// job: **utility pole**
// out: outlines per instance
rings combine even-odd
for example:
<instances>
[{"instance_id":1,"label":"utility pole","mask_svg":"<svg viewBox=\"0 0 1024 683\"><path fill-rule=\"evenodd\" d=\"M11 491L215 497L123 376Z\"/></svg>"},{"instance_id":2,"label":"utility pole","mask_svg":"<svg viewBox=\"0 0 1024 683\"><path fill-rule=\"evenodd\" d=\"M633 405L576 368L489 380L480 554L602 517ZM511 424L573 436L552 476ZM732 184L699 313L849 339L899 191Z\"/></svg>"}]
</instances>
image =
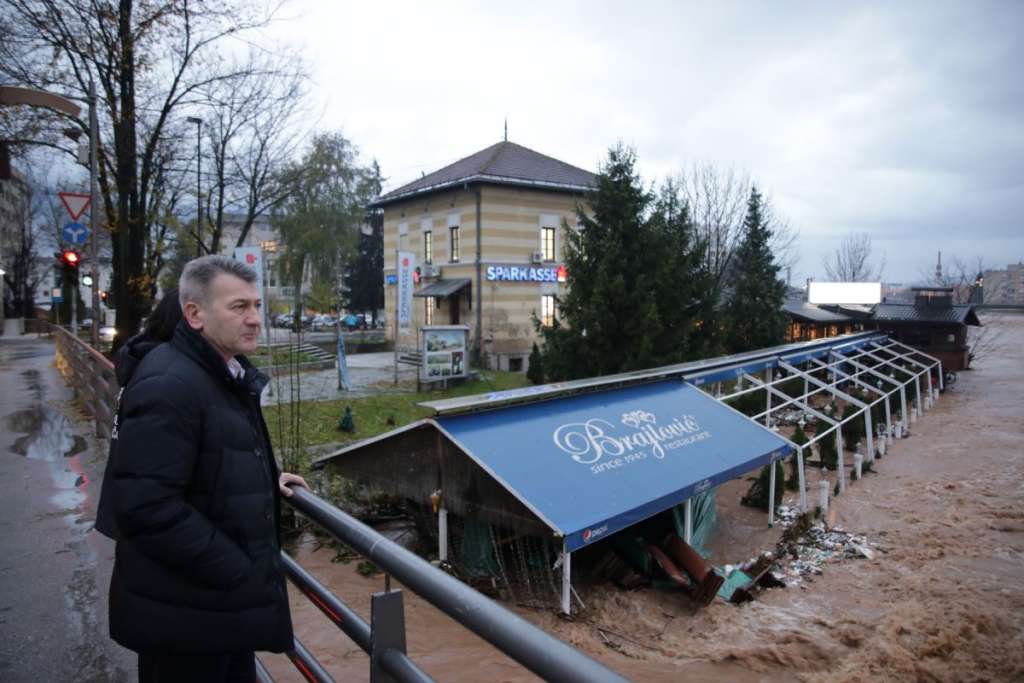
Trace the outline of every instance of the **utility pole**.
<instances>
[{"instance_id":1,"label":"utility pole","mask_svg":"<svg viewBox=\"0 0 1024 683\"><path fill-rule=\"evenodd\" d=\"M98 207L97 194L98 158L98 117L96 109L96 95L94 81L90 78L89 87L89 153L90 175L90 263L92 278L92 300L93 320L91 332L91 341L94 349L99 347L99 328L101 324L99 286L97 216Z\"/></svg>"}]
</instances>

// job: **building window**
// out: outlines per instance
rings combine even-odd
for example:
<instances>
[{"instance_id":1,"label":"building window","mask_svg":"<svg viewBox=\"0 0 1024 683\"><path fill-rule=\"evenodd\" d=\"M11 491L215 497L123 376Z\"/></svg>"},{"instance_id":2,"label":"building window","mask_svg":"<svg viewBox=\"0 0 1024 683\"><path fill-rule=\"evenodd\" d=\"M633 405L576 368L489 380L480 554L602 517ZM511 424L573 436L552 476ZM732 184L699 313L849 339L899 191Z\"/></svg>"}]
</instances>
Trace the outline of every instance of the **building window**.
<instances>
[{"instance_id":1,"label":"building window","mask_svg":"<svg viewBox=\"0 0 1024 683\"><path fill-rule=\"evenodd\" d=\"M458 262L460 259L460 237L459 226L453 226L449 228L450 234L450 262Z\"/></svg>"},{"instance_id":2,"label":"building window","mask_svg":"<svg viewBox=\"0 0 1024 683\"><path fill-rule=\"evenodd\" d=\"M551 227L542 227L542 257L544 261L555 261L555 228Z\"/></svg>"},{"instance_id":3,"label":"building window","mask_svg":"<svg viewBox=\"0 0 1024 683\"><path fill-rule=\"evenodd\" d=\"M424 264L433 264L433 248L432 231L424 231Z\"/></svg>"},{"instance_id":4,"label":"building window","mask_svg":"<svg viewBox=\"0 0 1024 683\"><path fill-rule=\"evenodd\" d=\"M427 296L424 300L425 305L424 324L427 325L434 325L435 298Z\"/></svg>"},{"instance_id":5,"label":"building window","mask_svg":"<svg viewBox=\"0 0 1024 683\"><path fill-rule=\"evenodd\" d=\"M277 285L276 279L277 271L277 264L275 260L267 259L265 264L267 275L268 287L276 287Z\"/></svg>"},{"instance_id":6,"label":"building window","mask_svg":"<svg viewBox=\"0 0 1024 683\"><path fill-rule=\"evenodd\" d=\"M555 299L554 295L542 295L541 308L541 324L545 327L550 327L554 325L555 315Z\"/></svg>"}]
</instances>

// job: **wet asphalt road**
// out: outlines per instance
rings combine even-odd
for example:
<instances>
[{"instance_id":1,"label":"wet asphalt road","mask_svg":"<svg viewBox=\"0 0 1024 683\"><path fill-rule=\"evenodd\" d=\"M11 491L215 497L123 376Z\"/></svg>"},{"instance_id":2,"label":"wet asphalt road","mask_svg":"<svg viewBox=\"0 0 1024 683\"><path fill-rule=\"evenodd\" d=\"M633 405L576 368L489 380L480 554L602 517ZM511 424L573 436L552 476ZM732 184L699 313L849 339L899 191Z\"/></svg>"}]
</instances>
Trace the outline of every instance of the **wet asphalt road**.
<instances>
[{"instance_id":1,"label":"wet asphalt road","mask_svg":"<svg viewBox=\"0 0 1024 683\"><path fill-rule=\"evenodd\" d=\"M113 543L92 530L105 458L90 433L88 421L76 416L69 401L71 396L53 365L53 342L24 337L17 339L0 339L0 680L7 682L38 681L135 681L135 655L109 640L106 616L106 595L113 555Z\"/></svg>"}]
</instances>

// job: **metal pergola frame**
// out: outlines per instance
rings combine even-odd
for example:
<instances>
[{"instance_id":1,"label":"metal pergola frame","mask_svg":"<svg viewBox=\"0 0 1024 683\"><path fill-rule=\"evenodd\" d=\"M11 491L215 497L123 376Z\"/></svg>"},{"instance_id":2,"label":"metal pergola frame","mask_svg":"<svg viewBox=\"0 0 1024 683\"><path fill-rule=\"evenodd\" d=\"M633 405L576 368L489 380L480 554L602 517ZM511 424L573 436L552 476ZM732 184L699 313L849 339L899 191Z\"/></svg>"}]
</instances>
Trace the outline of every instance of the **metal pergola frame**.
<instances>
[{"instance_id":1,"label":"metal pergola frame","mask_svg":"<svg viewBox=\"0 0 1024 683\"><path fill-rule=\"evenodd\" d=\"M837 475L840 493L847 489L842 430L843 425L861 418L865 421L867 461L872 463L877 455L885 455L888 445L906 435L911 413L907 409L907 387L914 384L916 409L930 410L938 392L933 392L931 370L937 371L940 390L943 386L941 360L880 334L816 349L750 359L704 371L680 373L679 378L696 386L731 409L736 410L725 401L757 391L766 391L766 409L752 416L738 413L775 431L772 413L793 405L806 414L812 415L828 426L802 445L778 435L795 450L799 485L799 505L802 512L808 509L804 451L814 444L834 434L837 453ZM824 392L857 407L857 411L845 418L824 413L812 406L809 399ZM774 527L776 460L769 462L769 494L768 527ZM684 539L688 545L692 540L692 497L684 500ZM788 395L776 386L795 378L804 380L804 391L798 398ZM569 553L563 551L563 609L567 609L571 587L568 581ZM885 404L885 426L877 435L870 414L877 404ZM840 388L843 383L855 385L873 394L875 399L859 398ZM894 426L890 399L897 390L900 394L901 421ZM920 379L923 374L927 378L928 398L922 402ZM722 381L736 381L736 387L728 395L722 392ZM827 505L828 485L822 481L822 507ZM863 456L859 452L853 457L858 477ZM894 369L910 377L904 380L896 379ZM819 371L827 374L824 380L816 376ZM868 381L868 377L876 378L875 385ZM764 378L754 375L762 371ZM904 364L916 366L916 371ZM773 397L781 399L773 404Z\"/></svg>"},{"instance_id":2,"label":"metal pergola frame","mask_svg":"<svg viewBox=\"0 0 1024 683\"><path fill-rule=\"evenodd\" d=\"M906 388L913 382L915 392L916 410L929 410L936 396L932 386L931 370L936 370L942 387L942 368L940 360L883 335L878 335L859 339L812 352L797 352L758 360L753 368L747 363L703 372L683 375L681 379L693 383L720 402L758 391L766 391L766 409L752 416L743 416L774 429L773 412L793 406L825 423L827 428L818 432L802 446L780 436L795 450L799 481L800 509L807 511L807 498L804 450L834 433L838 460L837 473L840 492L844 492L847 486L844 457L842 426L856 419L864 418L867 460L872 463L877 455L883 455L893 438L903 438L911 418L907 406ZM845 418L825 414L812 406L809 399L825 392L857 407L857 411ZM788 395L775 386L799 377L804 381L804 392L798 398ZM769 472L769 527L774 524L775 469L773 460ZM885 404L885 430L877 433L870 414L877 404ZM893 426L890 398L898 389L900 393L901 422ZM853 384L874 395L875 399L859 398L839 388L844 383ZM685 501L685 539L688 543L692 535L691 500ZM737 382L735 389L726 395L722 391L721 383L731 379ZM928 380L927 400L922 400L920 378L923 374ZM894 376L894 369L911 377L902 381ZM826 380L816 377L815 372L826 372ZM877 377L876 385L869 382L866 376ZM754 375L762 369L765 375L763 379ZM773 396L782 400L773 405ZM883 382L893 388L882 389ZM866 360L874 361L875 365L867 365ZM903 363L915 366L916 371Z\"/></svg>"},{"instance_id":3,"label":"metal pergola frame","mask_svg":"<svg viewBox=\"0 0 1024 683\"><path fill-rule=\"evenodd\" d=\"M869 358L880 364L871 368L875 375L885 379L884 373L877 372L878 367L886 367L890 369L889 381L896 382L892 372L893 368L911 376L914 383L915 397L912 411L908 409L905 390L910 381L901 383L901 416L900 431L905 432L911 422L915 421L919 413L930 408L935 396L932 383L931 370L936 369L942 388L942 372L941 361L924 353L893 340L888 340L885 345L874 341L867 345L875 350L863 347L852 356L839 356L845 360L850 361L857 366L856 358ZM927 378L928 397L922 397L920 379L923 374ZM900 364L901 362L911 364L921 369L915 372L910 368ZM918 355L932 362L922 363L912 357ZM881 357L878 352L889 354L890 358ZM901 353L894 348L906 349ZM869 367L860 362L860 367Z\"/></svg>"}]
</instances>

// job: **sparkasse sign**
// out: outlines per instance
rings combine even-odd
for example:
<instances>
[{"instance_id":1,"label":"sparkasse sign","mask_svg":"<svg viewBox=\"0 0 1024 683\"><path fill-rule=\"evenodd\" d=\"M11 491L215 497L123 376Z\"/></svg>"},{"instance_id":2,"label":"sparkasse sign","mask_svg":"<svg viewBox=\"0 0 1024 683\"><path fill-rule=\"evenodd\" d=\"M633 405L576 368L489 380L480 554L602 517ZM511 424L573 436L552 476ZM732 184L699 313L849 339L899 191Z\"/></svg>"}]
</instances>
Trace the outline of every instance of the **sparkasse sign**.
<instances>
[{"instance_id":1,"label":"sparkasse sign","mask_svg":"<svg viewBox=\"0 0 1024 683\"><path fill-rule=\"evenodd\" d=\"M564 265L544 267L517 265L495 265L487 267L485 274L487 281L530 282L552 282L565 283L567 276L567 271Z\"/></svg>"}]
</instances>

